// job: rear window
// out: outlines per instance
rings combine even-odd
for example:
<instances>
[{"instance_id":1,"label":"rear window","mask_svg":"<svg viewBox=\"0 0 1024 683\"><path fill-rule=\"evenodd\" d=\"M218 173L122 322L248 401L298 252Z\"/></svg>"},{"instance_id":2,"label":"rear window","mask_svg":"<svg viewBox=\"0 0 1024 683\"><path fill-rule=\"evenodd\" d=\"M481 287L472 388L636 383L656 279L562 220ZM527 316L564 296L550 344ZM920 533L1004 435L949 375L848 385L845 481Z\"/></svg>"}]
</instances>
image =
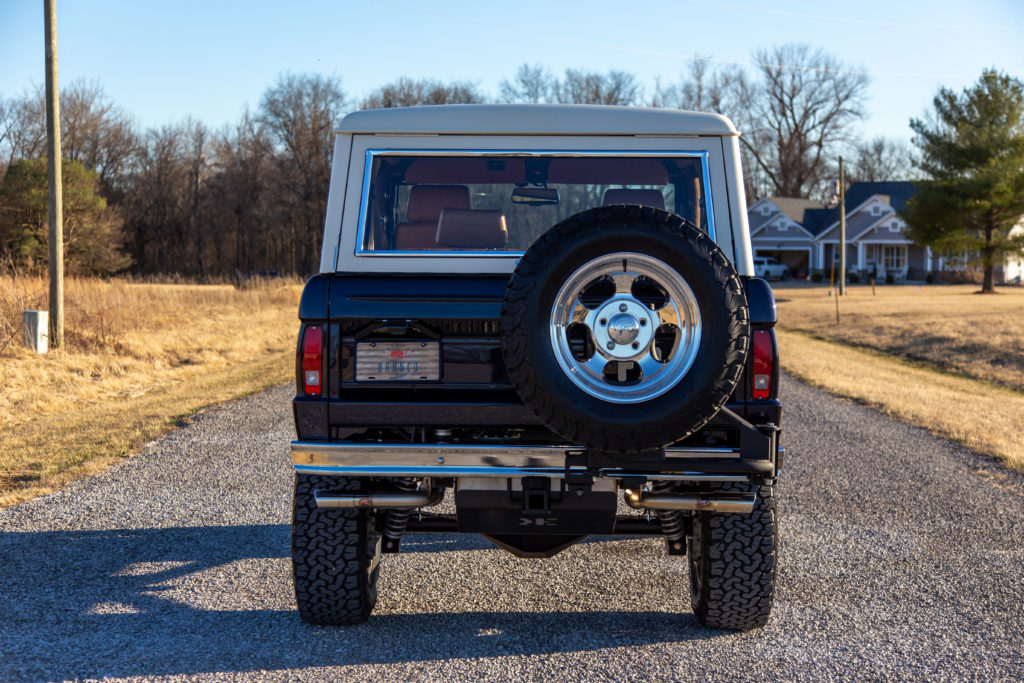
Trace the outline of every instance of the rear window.
<instances>
[{"instance_id":1,"label":"rear window","mask_svg":"<svg viewBox=\"0 0 1024 683\"><path fill-rule=\"evenodd\" d=\"M709 204L706 154L699 152L588 154L577 152L403 152L388 150L369 150L367 155L359 240L359 253L399 253L433 251L455 255L521 252L554 224L585 209L611 204L642 204L677 213L714 237L713 226L708 224Z\"/></svg>"}]
</instances>

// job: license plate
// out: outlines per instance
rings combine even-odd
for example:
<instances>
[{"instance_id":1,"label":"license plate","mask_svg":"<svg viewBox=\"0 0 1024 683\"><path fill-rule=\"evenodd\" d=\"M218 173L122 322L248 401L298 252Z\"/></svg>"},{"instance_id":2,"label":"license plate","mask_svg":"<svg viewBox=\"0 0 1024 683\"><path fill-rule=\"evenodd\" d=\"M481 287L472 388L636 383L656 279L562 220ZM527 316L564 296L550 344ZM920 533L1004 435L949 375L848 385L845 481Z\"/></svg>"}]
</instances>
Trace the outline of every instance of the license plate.
<instances>
[{"instance_id":1,"label":"license plate","mask_svg":"<svg viewBox=\"0 0 1024 683\"><path fill-rule=\"evenodd\" d=\"M432 341L414 341L410 342L360 342L356 344L356 381L437 381L440 377L440 342Z\"/></svg>"}]
</instances>

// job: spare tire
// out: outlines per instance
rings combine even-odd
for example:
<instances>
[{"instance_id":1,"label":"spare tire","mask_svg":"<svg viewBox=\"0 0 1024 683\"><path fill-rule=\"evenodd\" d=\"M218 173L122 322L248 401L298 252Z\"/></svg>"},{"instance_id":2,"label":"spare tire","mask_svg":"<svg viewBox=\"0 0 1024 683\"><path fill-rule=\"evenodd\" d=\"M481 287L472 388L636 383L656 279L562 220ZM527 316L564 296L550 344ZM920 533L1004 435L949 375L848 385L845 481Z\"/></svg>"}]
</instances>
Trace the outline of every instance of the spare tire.
<instances>
[{"instance_id":1,"label":"spare tire","mask_svg":"<svg viewBox=\"0 0 1024 683\"><path fill-rule=\"evenodd\" d=\"M509 377L520 398L550 430L572 443L605 453L636 453L655 450L682 439L705 425L731 396L741 376L749 344L749 316L745 294L737 272L723 252L706 234L678 215L648 207L621 205L590 209L566 219L541 236L520 259L510 279L502 308L503 357Z\"/></svg>"}]
</instances>

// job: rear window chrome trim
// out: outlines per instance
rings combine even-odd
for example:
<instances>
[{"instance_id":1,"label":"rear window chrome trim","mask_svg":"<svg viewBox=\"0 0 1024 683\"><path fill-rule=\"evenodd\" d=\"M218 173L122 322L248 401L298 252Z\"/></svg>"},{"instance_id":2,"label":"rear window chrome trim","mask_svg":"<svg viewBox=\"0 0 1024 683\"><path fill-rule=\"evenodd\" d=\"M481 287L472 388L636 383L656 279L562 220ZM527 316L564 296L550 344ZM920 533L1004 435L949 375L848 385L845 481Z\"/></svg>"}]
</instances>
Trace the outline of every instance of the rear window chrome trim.
<instances>
[{"instance_id":1,"label":"rear window chrome trim","mask_svg":"<svg viewBox=\"0 0 1024 683\"><path fill-rule=\"evenodd\" d=\"M526 150L464 149L387 149L369 148L365 152L355 253L356 258L393 258L426 257L460 258L475 257L518 259L526 252L521 251L467 250L369 250L364 248L369 207L369 194L374 157L379 156L451 156L561 157L684 157L700 159L702 180L704 192L704 211L707 222L706 234L716 242L713 194L711 187L708 151L695 150L571 150L549 149Z\"/></svg>"}]
</instances>

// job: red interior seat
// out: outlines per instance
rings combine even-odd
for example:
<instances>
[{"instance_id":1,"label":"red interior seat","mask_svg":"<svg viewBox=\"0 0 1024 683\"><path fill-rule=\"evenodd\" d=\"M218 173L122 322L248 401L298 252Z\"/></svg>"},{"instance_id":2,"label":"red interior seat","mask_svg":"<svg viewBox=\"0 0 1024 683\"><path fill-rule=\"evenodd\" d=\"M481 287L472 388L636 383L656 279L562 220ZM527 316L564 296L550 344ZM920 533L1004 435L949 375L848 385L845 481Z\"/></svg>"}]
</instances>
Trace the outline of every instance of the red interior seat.
<instances>
[{"instance_id":1,"label":"red interior seat","mask_svg":"<svg viewBox=\"0 0 1024 683\"><path fill-rule=\"evenodd\" d=\"M424 250L438 248L437 236L439 219L442 211L446 208L461 209L470 209L470 199L468 187L461 185L416 185L410 191L406 215L407 222L398 224L395 229L394 250Z\"/></svg>"}]
</instances>

